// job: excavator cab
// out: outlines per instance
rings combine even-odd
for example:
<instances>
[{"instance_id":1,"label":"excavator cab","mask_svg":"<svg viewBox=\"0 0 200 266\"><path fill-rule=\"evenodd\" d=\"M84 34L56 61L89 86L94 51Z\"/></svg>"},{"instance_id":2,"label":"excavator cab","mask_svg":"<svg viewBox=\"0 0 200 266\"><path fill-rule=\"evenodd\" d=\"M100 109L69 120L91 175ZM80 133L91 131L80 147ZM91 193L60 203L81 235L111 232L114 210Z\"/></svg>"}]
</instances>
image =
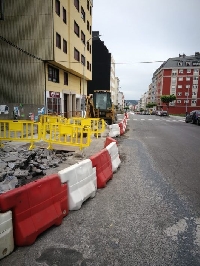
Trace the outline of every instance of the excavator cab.
<instances>
[{"instance_id":1,"label":"excavator cab","mask_svg":"<svg viewBox=\"0 0 200 266\"><path fill-rule=\"evenodd\" d=\"M112 104L110 94L109 92L95 92L93 96L94 106L95 109L100 109L101 111L105 111L112 108Z\"/></svg>"},{"instance_id":2,"label":"excavator cab","mask_svg":"<svg viewBox=\"0 0 200 266\"><path fill-rule=\"evenodd\" d=\"M100 91L94 91L94 93L93 94L88 96L87 98L86 105L86 117L89 118L101 118L105 120L109 125L115 123L117 119L116 118L116 112L113 104L112 103L111 96L111 92L109 91L104 91L98 90Z\"/></svg>"}]
</instances>

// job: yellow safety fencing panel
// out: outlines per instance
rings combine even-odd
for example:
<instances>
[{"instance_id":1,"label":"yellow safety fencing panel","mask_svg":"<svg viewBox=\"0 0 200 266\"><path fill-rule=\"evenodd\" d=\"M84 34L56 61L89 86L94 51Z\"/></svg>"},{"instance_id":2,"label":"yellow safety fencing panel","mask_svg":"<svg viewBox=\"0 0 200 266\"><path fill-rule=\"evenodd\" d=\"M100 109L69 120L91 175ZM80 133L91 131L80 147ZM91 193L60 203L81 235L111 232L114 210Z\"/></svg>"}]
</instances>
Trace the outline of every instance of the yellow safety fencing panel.
<instances>
[{"instance_id":1,"label":"yellow safety fencing panel","mask_svg":"<svg viewBox=\"0 0 200 266\"><path fill-rule=\"evenodd\" d=\"M5 141L30 142L30 145L29 150L33 149L36 146L34 145L35 141L39 141L41 138L41 124L39 123L34 123L33 121L27 120L0 120L0 147L2 147L3 146L2 141Z\"/></svg>"},{"instance_id":2,"label":"yellow safety fencing panel","mask_svg":"<svg viewBox=\"0 0 200 266\"><path fill-rule=\"evenodd\" d=\"M90 134L91 136L90 128L84 128L83 126L77 125L64 124L60 124L56 123L58 124L44 124L43 127L45 133L49 130L49 133L47 133L43 135L43 139L44 141L49 143L48 149L53 149L52 144L57 144L71 146L78 146L82 151L82 148L90 146L91 141ZM47 129L48 126L48 130Z\"/></svg>"},{"instance_id":3,"label":"yellow safety fencing panel","mask_svg":"<svg viewBox=\"0 0 200 266\"><path fill-rule=\"evenodd\" d=\"M0 120L0 147L3 147L2 141L19 141L30 142L29 151L35 147L34 142L42 140L49 143L49 149L52 149L52 144L58 144L72 146L77 146L81 148L90 146L91 140L90 138L93 133L97 137L105 131L105 122L103 119L95 118L88 118L76 117L67 119L63 117L59 116L45 115L40 115L40 122L37 123L33 121L29 120Z\"/></svg>"},{"instance_id":4,"label":"yellow safety fencing panel","mask_svg":"<svg viewBox=\"0 0 200 266\"><path fill-rule=\"evenodd\" d=\"M66 121L65 122L69 123L67 124L80 125L86 128L86 127L90 127L91 131L91 134L96 134L96 136L97 136L105 131L105 121L103 119L95 118L89 118L73 117L75 118L70 118Z\"/></svg>"}]
</instances>

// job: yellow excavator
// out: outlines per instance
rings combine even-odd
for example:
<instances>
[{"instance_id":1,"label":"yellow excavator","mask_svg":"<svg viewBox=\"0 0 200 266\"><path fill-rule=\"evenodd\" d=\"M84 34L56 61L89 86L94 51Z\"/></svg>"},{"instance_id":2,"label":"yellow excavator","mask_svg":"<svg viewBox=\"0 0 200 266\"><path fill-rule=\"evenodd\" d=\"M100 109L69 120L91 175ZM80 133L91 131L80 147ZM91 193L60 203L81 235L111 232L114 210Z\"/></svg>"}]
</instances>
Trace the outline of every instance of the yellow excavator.
<instances>
[{"instance_id":1,"label":"yellow excavator","mask_svg":"<svg viewBox=\"0 0 200 266\"><path fill-rule=\"evenodd\" d=\"M116 111L114 106L111 100L111 92L109 91L99 90L95 90L94 93L87 96L86 101L86 118L100 118L104 119L107 123L109 125L114 124L117 120Z\"/></svg>"}]
</instances>

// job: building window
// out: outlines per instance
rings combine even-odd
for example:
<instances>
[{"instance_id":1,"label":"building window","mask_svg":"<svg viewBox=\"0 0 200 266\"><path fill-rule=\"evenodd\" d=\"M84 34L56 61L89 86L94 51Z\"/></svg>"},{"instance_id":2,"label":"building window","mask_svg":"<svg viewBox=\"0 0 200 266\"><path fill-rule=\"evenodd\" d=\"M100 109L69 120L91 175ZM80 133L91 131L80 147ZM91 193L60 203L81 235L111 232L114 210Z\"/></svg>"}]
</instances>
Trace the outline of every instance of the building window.
<instances>
[{"instance_id":1,"label":"building window","mask_svg":"<svg viewBox=\"0 0 200 266\"><path fill-rule=\"evenodd\" d=\"M83 31L81 31L81 40L85 45L85 33L84 35Z\"/></svg>"},{"instance_id":2,"label":"building window","mask_svg":"<svg viewBox=\"0 0 200 266\"><path fill-rule=\"evenodd\" d=\"M66 25L67 21L67 19L66 10L63 6L63 21Z\"/></svg>"},{"instance_id":3,"label":"building window","mask_svg":"<svg viewBox=\"0 0 200 266\"><path fill-rule=\"evenodd\" d=\"M89 0L87 0L87 8L89 12Z\"/></svg>"},{"instance_id":4,"label":"building window","mask_svg":"<svg viewBox=\"0 0 200 266\"><path fill-rule=\"evenodd\" d=\"M57 46L60 50L61 48L61 37L57 32L56 35L56 48Z\"/></svg>"},{"instance_id":5,"label":"building window","mask_svg":"<svg viewBox=\"0 0 200 266\"><path fill-rule=\"evenodd\" d=\"M80 61L80 55L79 51L75 48L74 49L74 58L76 61Z\"/></svg>"},{"instance_id":6,"label":"building window","mask_svg":"<svg viewBox=\"0 0 200 266\"><path fill-rule=\"evenodd\" d=\"M183 81L183 77L179 77L178 80L179 81Z\"/></svg>"},{"instance_id":7,"label":"building window","mask_svg":"<svg viewBox=\"0 0 200 266\"><path fill-rule=\"evenodd\" d=\"M176 71L172 71L172 76L178 75L177 74L177 72Z\"/></svg>"},{"instance_id":8,"label":"building window","mask_svg":"<svg viewBox=\"0 0 200 266\"><path fill-rule=\"evenodd\" d=\"M191 102L192 104L196 104L196 100L192 100Z\"/></svg>"},{"instance_id":9,"label":"building window","mask_svg":"<svg viewBox=\"0 0 200 266\"><path fill-rule=\"evenodd\" d=\"M92 15L92 7L90 5L90 15Z\"/></svg>"},{"instance_id":10,"label":"building window","mask_svg":"<svg viewBox=\"0 0 200 266\"><path fill-rule=\"evenodd\" d=\"M64 85L68 85L68 73L66 72L64 72Z\"/></svg>"},{"instance_id":11,"label":"building window","mask_svg":"<svg viewBox=\"0 0 200 266\"><path fill-rule=\"evenodd\" d=\"M199 69L194 69L194 73L199 73Z\"/></svg>"},{"instance_id":12,"label":"building window","mask_svg":"<svg viewBox=\"0 0 200 266\"><path fill-rule=\"evenodd\" d=\"M193 85L192 88L194 89L198 89L198 85Z\"/></svg>"},{"instance_id":13,"label":"building window","mask_svg":"<svg viewBox=\"0 0 200 266\"><path fill-rule=\"evenodd\" d=\"M192 92L192 95L195 96L198 94L196 92Z\"/></svg>"},{"instance_id":14,"label":"building window","mask_svg":"<svg viewBox=\"0 0 200 266\"><path fill-rule=\"evenodd\" d=\"M82 54L81 57L81 62L85 67L85 58Z\"/></svg>"},{"instance_id":15,"label":"building window","mask_svg":"<svg viewBox=\"0 0 200 266\"><path fill-rule=\"evenodd\" d=\"M79 26L76 22L75 20L74 23L74 30L75 34L79 37Z\"/></svg>"},{"instance_id":16,"label":"building window","mask_svg":"<svg viewBox=\"0 0 200 266\"><path fill-rule=\"evenodd\" d=\"M90 27L90 30L89 31L91 35L91 25Z\"/></svg>"},{"instance_id":17,"label":"building window","mask_svg":"<svg viewBox=\"0 0 200 266\"><path fill-rule=\"evenodd\" d=\"M74 5L79 12L79 0L74 0Z\"/></svg>"},{"instance_id":18,"label":"building window","mask_svg":"<svg viewBox=\"0 0 200 266\"><path fill-rule=\"evenodd\" d=\"M187 69L187 73L191 73L191 69Z\"/></svg>"},{"instance_id":19,"label":"building window","mask_svg":"<svg viewBox=\"0 0 200 266\"><path fill-rule=\"evenodd\" d=\"M90 55L91 53L91 44L90 46Z\"/></svg>"},{"instance_id":20,"label":"building window","mask_svg":"<svg viewBox=\"0 0 200 266\"><path fill-rule=\"evenodd\" d=\"M89 61L87 61L87 68L89 71Z\"/></svg>"},{"instance_id":21,"label":"building window","mask_svg":"<svg viewBox=\"0 0 200 266\"><path fill-rule=\"evenodd\" d=\"M189 93L187 92L185 92L185 96L189 96Z\"/></svg>"},{"instance_id":22,"label":"building window","mask_svg":"<svg viewBox=\"0 0 200 266\"><path fill-rule=\"evenodd\" d=\"M184 100L184 103L189 103L189 100Z\"/></svg>"},{"instance_id":23,"label":"building window","mask_svg":"<svg viewBox=\"0 0 200 266\"><path fill-rule=\"evenodd\" d=\"M67 42L64 38L63 41L63 52L67 54Z\"/></svg>"},{"instance_id":24,"label":"building window","mask_svg":"<svg viewBox=\"0 0 200 266\"><path fill-rule=\"evenodd\" d=\"M82 6L81 7L81 17L85 23L85 12Z\"/></svg>"},{"instance_id":25,"label":"building window","mask_svg":"<svg viewBox=\"0 0 200 266\"><path fill-rule=\"evenodd\" d=\"M177 103L181 103L181 100L177 100Z\"/></svg>"},{"instance_id":26,"label":"building window","mask_svg":"<svg viewBox=\"0 0 200 266\"><path fill-rule=\"evenodd\" d=\"M91 68L92 68L90 63L89 69L91 72Z\"/></svg>"},{"instance_id":27,"label":"building window","mask_svg":"<svg viewBox=\"0 0 200 266\"><path fill-rule=\"evenodd\" d=\"M48 81L53 81L51 82L59 83L59 69L55 68L51 66L48 66Z\"/></svg>"},{"instance_id":28,"label":"building window","mask_svg":"<svg viewBox=\"0 0 200 266\"><path fill-rule=\"evenodd\" d=\"M186 88L190 88L190 85L186 85Z\"/></svg>"},{"instance_id":29,"label":"building window","mask_svg":"<svg viewBox=\"0 0 200 266\"><path fill-rule=\"evenodd\" d=\"M172 78L172 84L176 83L176 78Z\"/></svg>"},{"instance_id":30,"label":"building window","mask_svg":"<svg viewBox=\"0 0 200 266\"><path fill-rule=\"evenodd\" d=\"M178 92L177 95L177 96L181 96L182 94L182 92Z\"/></svg>"},{"instance_id":31,"label":"building window","mask_svg":"<svg viewBox=\"0 0 200 266\"><path fill-rule=\"evenodd\" d=\"M178 88L182 88L182 85L178 85Z\"/></svg>"},{"instance_id":32,"label":"building window","mask_svg":"<svg viewBox=\"0 0 200 266\"><path fill-rule=\"evenodd\" d=\"M183 74L183 69L180 69L179 72L181 74Z\"/></svg>"},{"instance_id":33,"label":"building window","mask_svg":"<svg viewBox=\"0 0 200 266\"><path fill-rule=\"evenodd\" d=\"M87 19L87 29L89 32L89 26L90 28L89 22Z\"/></svg>"},{"instance_id":34,"label":"building window","mask_svg":"<svg viewBox=\"0 0 200 266\"><path fill-rule=\"evenodd\" d=\"M186 66L190 66L191 63L190 62L186 62L185 64Z\"/></svg>"},{"instance_id":35,"label":"building window","mask_svg":"<svg viewBox=\"0 0 200 266\"><path fill-rule=\"evenodd\" d=\"M186 81L190 81L190 77L186 77Z\"/></svg>"},{"instance_id":36,"label":"building window","mask_svg":"<svg viewBox=\"0 0 200 266\"><path fill-rule=\"evenodd\" d=\"M182 66L183 64L182 60L181 62L180 60L177 64L179 65L177 66Z\"/></svg>"},{"instance_id":37,"label":"building window","mask_svg":"<svg viewBox=\"0 0 200 266\"><path fill-rule=\"evenodd\" d=\"M199 77L195 77L192 79L197 80L198 80Z\"/></svg>"},{"instance_id":38,"label":"building window","mask_svg":"<svg viewBox=\"0 0 200 266\"><path fill-rule=\"evenodd\" d=\"M58 16L60 16L60 1L59 0L55 0L55 11Z\"/></svg>"},{"instance_id":39,"label":"building window","mask_svg":"<svg viewBox=\"0 0 200 266\"><path fill-rule=\"evenodd\" d=\"M89 52L89 42L87 42L87 49Z\"/></svg>"}]
</instances>

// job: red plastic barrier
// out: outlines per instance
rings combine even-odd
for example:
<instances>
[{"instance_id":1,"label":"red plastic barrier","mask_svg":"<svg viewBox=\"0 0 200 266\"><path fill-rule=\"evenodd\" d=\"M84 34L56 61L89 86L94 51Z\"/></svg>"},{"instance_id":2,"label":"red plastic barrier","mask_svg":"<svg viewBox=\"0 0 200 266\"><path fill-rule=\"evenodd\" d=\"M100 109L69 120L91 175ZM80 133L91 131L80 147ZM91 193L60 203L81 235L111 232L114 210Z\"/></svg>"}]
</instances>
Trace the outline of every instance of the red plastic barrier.
<instances>
[{"instance_id":1,"label":"red plastic barrier","mask_svg":"<svg viewBox=\"0 0 200 266\"><path fill-rule=\"evenodd\" d=\"M127 122L126 118L125 117L122 121L124 130L125 133Z\"/></svg>"},{"instance_id":2,"label":"red plastic barrier","mask_svg":"<svg viewBox=\"0 0 200 266\"><path fill-rule=\"evenodd\" d=\"M112 164L110 156L107 150L105 149L102 150L96 154L90 157L90 159L92 162L93 167L96 167L97 183L97 188L103 188L105 187L108 180L112 179L113 175L112 168Z\"/></svg>"},{"instance_id":3,"label":"red plastic barrier","mask_svg":"<svg viewBox=\"0 0 200 266\"><path fill-rule=\"evenodd\" d=\"M108 146L110 143L115 142L117 143L115 144L118 144L116 140L110 137L106 137L106 139L104 143L104 148Z\"/></svg>"},{"instance_id":4,"label":"red plastic barrier","mask_svg":"<svg viewBox=\"0 0 200 266\"><path fill-rule=\"evenodd\" d=\"M129 115L128 117L128 113L125 113L126 120L127 118L128 120Z\"/></svg>"},{"instance_id":5,"label":"red plastic barrier","mask_svg":"<svg viewBox=\"0 0 200 266\"><path fill-rule=\"evenodd\" d=\"M53 225L61 225L63 217L67 215L69 211L68 202L68 189L67 184L62 184L58 175L54 174L30 183L22 187L16 188L12 190L0 195L0 210L4 212L12 209L13 215L14 241L16 245L21 246L30 245L34 243L38 235L45 231L45 230Z\"/></svg>"},{"instance_id":6,"label":"red plastic barrier","mask_svg":"<svg viewBox=\"0 0 200 266\"><path fill-rule=\"evenodd\" d=\"M124 129L123 122L122 122L118 123L118 124L120 128L120 135L123 135L124 133Z\"/></svg>"}]
</instances>

